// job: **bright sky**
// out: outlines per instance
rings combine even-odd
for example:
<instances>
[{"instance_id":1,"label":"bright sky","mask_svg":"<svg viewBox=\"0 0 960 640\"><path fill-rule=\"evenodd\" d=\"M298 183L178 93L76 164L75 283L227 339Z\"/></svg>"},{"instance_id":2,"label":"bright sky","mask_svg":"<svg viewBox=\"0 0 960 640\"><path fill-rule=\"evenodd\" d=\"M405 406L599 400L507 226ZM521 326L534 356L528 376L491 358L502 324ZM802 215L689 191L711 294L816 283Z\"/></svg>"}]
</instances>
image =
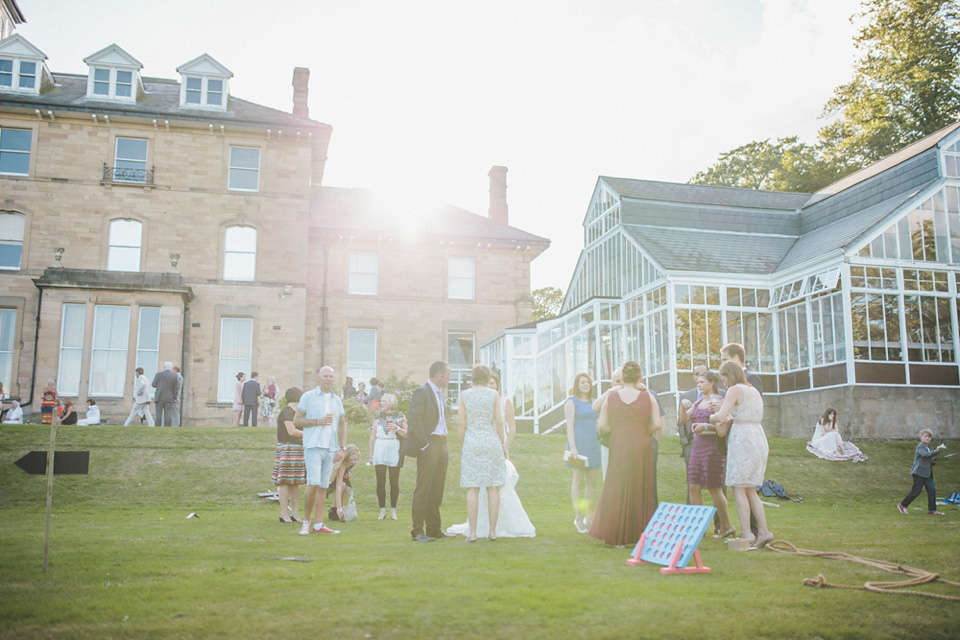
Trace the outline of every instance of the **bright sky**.
<instances>
[{"instance_id":1,"label":"bright sky","mask_svg":"<svg viewBox=\"0 0 960 640\"><path fill-rule=\"evenodd\" d=\"M836 86L850 79L854 54L851 18L860 0L373 0L284 0L276 3L247 0L17 0L28 21L18 31L47 54L52 72L88 72L81 59L115 42L143 63L145 76L177 78L175 67L205 52L233 71L230 94L289 112L292 108L292 71L296 65L310 68L310 116L334 127L323 184L345 187L363 187L395 194L401 200L444 201L485 216L488 208L488 170L493 165L506 165L511 225L551 239L552 247L532 263L532 287L554 286L566 290L582 245L582 220L598 175L683 182L715 161L719 153L753 140L798 135L808 143L814 140L822 107Z\"/></svg>"}]
</instances>

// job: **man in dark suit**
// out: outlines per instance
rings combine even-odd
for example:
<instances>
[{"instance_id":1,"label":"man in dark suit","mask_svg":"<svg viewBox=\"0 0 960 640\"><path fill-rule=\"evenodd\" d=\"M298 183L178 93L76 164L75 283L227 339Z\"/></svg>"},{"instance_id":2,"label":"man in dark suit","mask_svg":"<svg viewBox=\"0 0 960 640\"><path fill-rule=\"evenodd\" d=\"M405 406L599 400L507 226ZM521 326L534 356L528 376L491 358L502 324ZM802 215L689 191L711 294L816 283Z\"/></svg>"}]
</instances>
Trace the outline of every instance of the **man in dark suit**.
<instances>
[{"instance_id":1,"label":"man in dark suit","mask_svg":"<svg viewBox=\"0 0 960 640\"><path fill-rule=\"evenodd\" d=\"M172 371L173 363L168 361L164 363L164 370L156 374L152 382L152 386L157 389L154 400L157 406L157 424L164 426L173 426L173 413L176 400L180 392L180 383L177 374Z\"/></svg>"},{"instance_id":2,"label":"man in dark suit","mask_svg":"<svg viewBox=\"0 0 960 640\"><path fill-rule=\"evenodd\" d=\"M261 388L258 381L258 372L253 371L249 380L241 387L241 399L244 406L243 422L242 426L247 427L250 415L252 413L252 426L257 427L259 399L261 395Z\"/></svg>"},{"instance_id":3,"label":"man in dark suit","mask_svg":"<svg viewBox=\"0 0 960 640\"><path fill-rule=\"evenodd\" d=\"M758 374L751 372L746 369L745 362L746 357L744 347L738 343L730 343L722 347L720 354L721 356L721 364L730 361L736 362L743 370L748 384L756 388L761 395L763 395L763 390L762 381Z\"/></svg>"},{"instance_id":4,"label":"man in dark suit","mask_svg":"<svg viewBox=\"0 0 960 640\"><path fill-rule=\"evenodd\" d=\"M438 361L430 365L428 382L414 392L407 417L408 431L403 451L404 456L417 457L417 479L412 501L412 515L413 527L411 533L413 540L419 542L430 542L439 537L446 537L441 528L440 509L443 497L448 460L446 437L448 432L443 396L443 390L448 385L451 374L450 366L446 362Z\"/></svg>"}]
</instances>

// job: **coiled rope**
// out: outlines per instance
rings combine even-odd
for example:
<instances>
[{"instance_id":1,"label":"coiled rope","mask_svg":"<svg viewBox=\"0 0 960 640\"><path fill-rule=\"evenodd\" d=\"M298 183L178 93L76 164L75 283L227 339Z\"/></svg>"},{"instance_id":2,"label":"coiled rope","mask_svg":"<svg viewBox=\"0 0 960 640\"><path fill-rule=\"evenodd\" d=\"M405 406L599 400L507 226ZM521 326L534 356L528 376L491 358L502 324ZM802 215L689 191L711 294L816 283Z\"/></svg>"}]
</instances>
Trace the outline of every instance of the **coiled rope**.
<instances>
[{"instance_id":1,"label":"coiled rope","mask_svg":"<svg viewBox=\"0 0 960 640\"><path fill-rule=\"evenodd\" d=\"M899 573L909 577L906 581L894 582L865 582L862 586L831 584L820 573L816 579L808 578L803 580L803 585L820 588L828 588L864 590L880 593L890 593L907 594L952 601L960 601L960 596L953 596L902 589L937 582L960 588L960 582L951 581L922 569L889 562L871 559L840 552L828 552L800 549L785 540L774 540L767 544L766 548L779 553L806 556L821 557L856 562L893 573Z\"/></svg>"}]
</instances>

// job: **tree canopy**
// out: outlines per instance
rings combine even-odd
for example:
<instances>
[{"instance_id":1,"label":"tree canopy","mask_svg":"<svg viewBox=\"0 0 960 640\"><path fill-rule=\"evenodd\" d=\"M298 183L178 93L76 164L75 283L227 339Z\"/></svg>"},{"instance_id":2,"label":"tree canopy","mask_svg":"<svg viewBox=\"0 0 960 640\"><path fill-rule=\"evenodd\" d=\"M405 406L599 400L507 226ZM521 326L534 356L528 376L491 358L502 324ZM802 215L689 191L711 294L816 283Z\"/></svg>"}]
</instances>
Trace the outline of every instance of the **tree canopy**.
<instances>
[{"instance_id":1,"label":"tree canopy","mask_svg":"<svg viewBox=\"0 0 960 640\"><path fill-rule=\"evenodd\" d=\"M559 312L562 306L564 298L564 293L559 289L555 287L545 287L532 291L533 305L533 315L532 320L537 321L547 319L556 316Z\"/></svg>"},{"instance_id":2,"label":"tree canopy","mask_svg":"<svg viewBox=\"0 0 960 640\"><path fill-rule=\"evenodd\" d=\"M811 145L800 142L796 136L751 142L720 155L717 163L692 177L691 183L787 191L814 192L847 174L878 160L960 118L960 2L956 0L864 0L857 16L865 22L854 41L859 54L851 81L837 87L824 108L823 117L831 120L819 130L817 144Z\"/></svg>"}]
</instances>

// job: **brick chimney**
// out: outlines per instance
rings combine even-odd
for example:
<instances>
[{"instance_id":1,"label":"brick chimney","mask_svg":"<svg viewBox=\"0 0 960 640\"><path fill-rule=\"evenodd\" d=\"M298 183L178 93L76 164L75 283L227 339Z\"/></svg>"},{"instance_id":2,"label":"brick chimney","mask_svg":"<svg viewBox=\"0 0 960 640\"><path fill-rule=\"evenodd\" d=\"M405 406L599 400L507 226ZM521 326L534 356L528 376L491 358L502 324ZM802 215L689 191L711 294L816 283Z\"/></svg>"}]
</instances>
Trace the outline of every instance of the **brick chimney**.
<instances>
[{"instance_id":1,"label":"brick chimney","mask_svg":"<svg viewBox=\"0 0 960 640\"><path fill-rule=\"evenodd\" d=\"M293 115L304 118L308 118L308 85L310 72L308 68L302 67L295 67L293 74L293 79L292 83L294 88L293 97Z\"/></svg>"},{"instance_id":2,"label":"brick chimney","mask_svg":"<svg viewBox=\"0 0 960 640\"><path fill-rule=\"evenodd\" d=\"M508 225L508 207L506 197L506 179L507 167L501 166L493 166L488 173L490 181L489 194L490 201L489 208L489 218L494 221L504 225Z\"/></svg>"}]
</instances>

